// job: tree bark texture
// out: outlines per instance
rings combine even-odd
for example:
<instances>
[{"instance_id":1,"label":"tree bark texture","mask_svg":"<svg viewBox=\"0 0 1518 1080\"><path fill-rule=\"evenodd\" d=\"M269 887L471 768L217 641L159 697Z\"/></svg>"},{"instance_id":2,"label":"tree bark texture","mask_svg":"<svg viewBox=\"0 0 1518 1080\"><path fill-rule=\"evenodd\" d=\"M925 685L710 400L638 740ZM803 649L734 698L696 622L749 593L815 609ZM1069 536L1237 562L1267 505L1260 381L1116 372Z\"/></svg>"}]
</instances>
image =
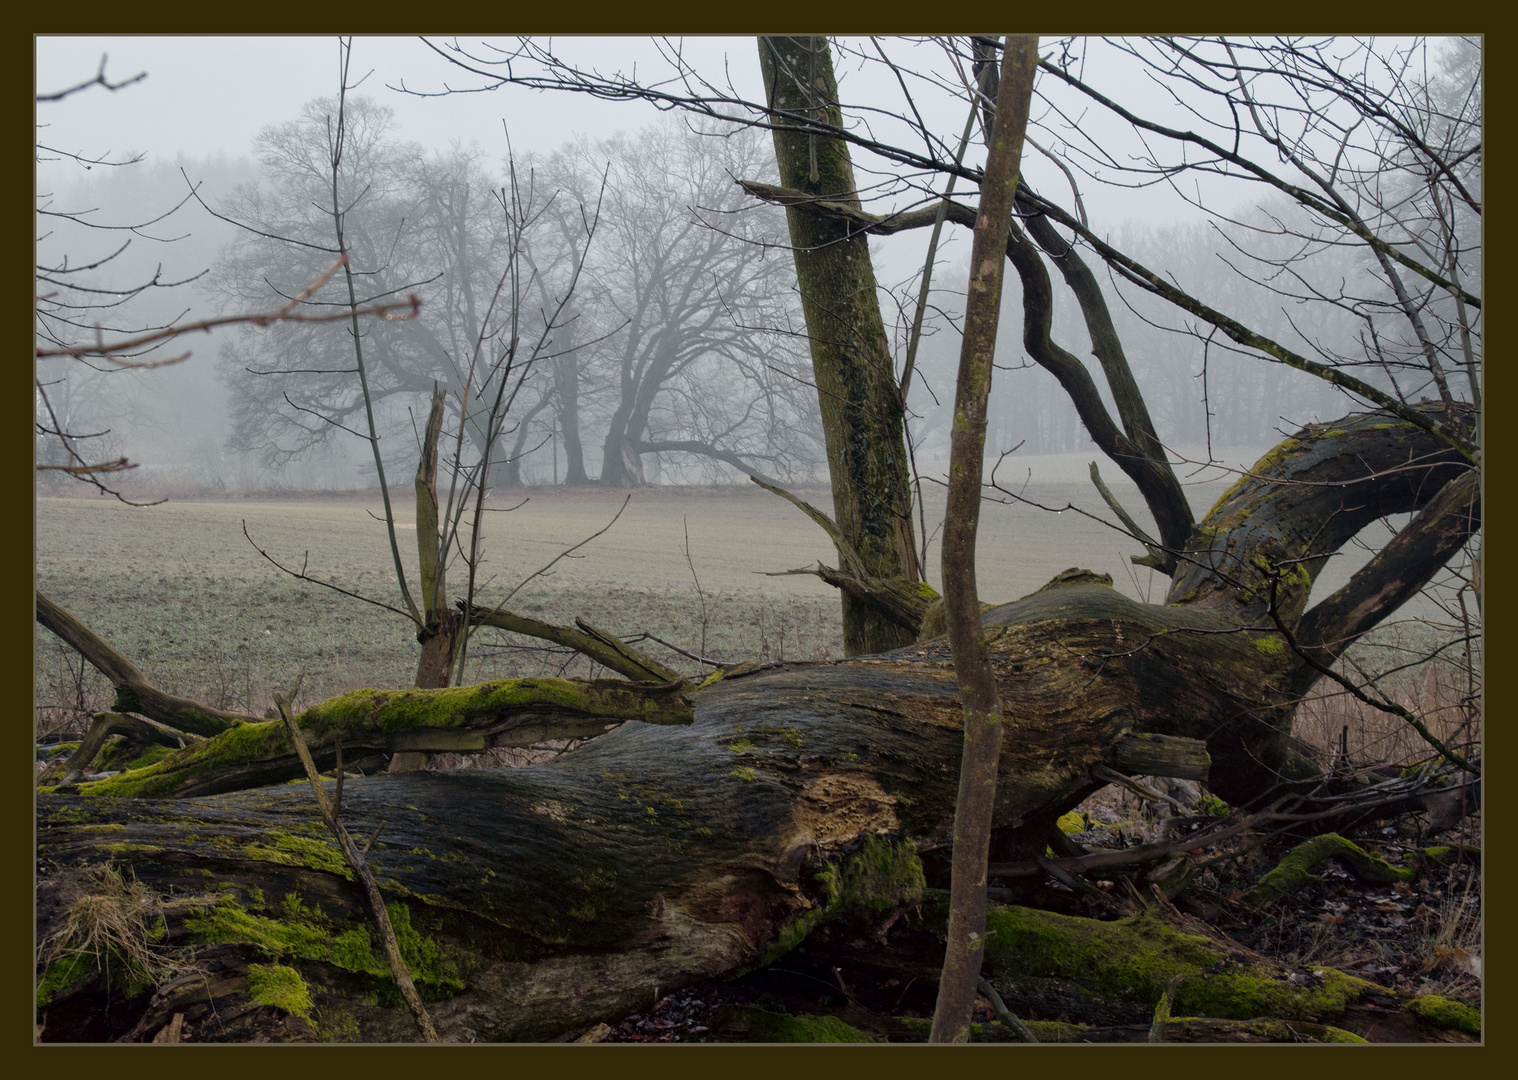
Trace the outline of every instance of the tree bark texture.
<instances>
[{"instance_id":1,"label":"tree bark texture","mask_svg":"<svg viewBox=\"0 0 1518 1080\"><path fill-rule=\"evenodd\" d=\"M787 217L812 357L832 481L835 521L874 577L915 579L907 460L903 432L903 414L865 233L843 222L788 208ZM760 37L759 54L770 106L801 121L806 116L841 123L829 44L824 37ZM782 185L858 208L859 201L847 144L819 135L776 128L774 141ZM856 595L842 594L845 651L852 656L908 645L915 635Z\"/></svg>"},{"instance_id":2,"label":"tree bark texture","mask_svg":"<svg viewBox=\"0 0 1518 1080\"><path fill-rule=\"evenodd\" d=\"M923 864L940 865L951 843L964 710L946 639L879 655L828 663L769 665L716 680L690 694L694 722L680 724L674 688L606 687L627 705L592 704L577 716L602 725L633 718L575 752L532 768L381 775L346 781L343 817L355 838L375 836L368 858L397 920L416 931L408 961L444 1040L538 1040L621 1016L682 985L771 963L826 919L874 917L922 898ZM999 753L992 848L1042 841L1055 819L1105 783L1106 767L1134 775L1172 757L1193 777L1201 760L1153 737L1206 742L1211 790L1238 805L1307 767L1290 736L1305 661L1253 617L1252 600L1189 587L1167 605L1145 605L1121 595L1093 575L1065 574L1034 594L982 613L986 645L1004 713L1019 719ZM414 1039L410 1015L374 1004L380 962L331 944L367 922L362 893L326 836L308 790L287 784L206 796L155 797L139 778L165 775L208 746L245 740L228 787L294 777L299 763L264 771L249 746L267 725L243 724L143 769L38 798L39 934L58 926L80 867L110 856L162 891L200 892L211 877L234 885L213 911L170 918L171 933L233 943L255 961L283 955L352 1016L358 1038ZM1306 428L1266 458L1197 527L1214 533L1207 550L1252 566L1248 548L1327 533L1322 517L1415 513L1402 538L1434 537L1398 581L1432 577L1450 532L1478 523L1478 503L1459 466L1423 468L1423 483L1387 482L1386 470L1433 460L1445 445L1420 427L1382 416ZM406 695L456 695L464 733L526 728L533 709L499 699L469 713L476 689L389 691L384 702L335 699L297 717L319 764L327 768L340 724L348 761L364 731L438 741L452 736ZM1333 489L1280 483L1325 467L1338 452L1364 480ZM552 680L540 680L546 711L568 711ZM1351 580L1336 610L1370 587Z\"/></svg>"},{"instance_id":3,"label":"tree bark texture","mask_svg":"<svg viewBox=\"0 0 1518 1080\"><path fill-rule=\"evenodd\" d=\"M961 355L957 376L942 554L943 597L947 631L963 705L964 738L955 815L946 954L930 1038L932 1042L967 1042L984 947L987 862L1003 725L1002 709L982 632L975 568L987 411L1000 310L1005 248L1037 61L1037 37L1009 36L1005 46L994 124L987 121L988 156L981 184L980 210L974 233Z\"/></svg>"}]
</instances>

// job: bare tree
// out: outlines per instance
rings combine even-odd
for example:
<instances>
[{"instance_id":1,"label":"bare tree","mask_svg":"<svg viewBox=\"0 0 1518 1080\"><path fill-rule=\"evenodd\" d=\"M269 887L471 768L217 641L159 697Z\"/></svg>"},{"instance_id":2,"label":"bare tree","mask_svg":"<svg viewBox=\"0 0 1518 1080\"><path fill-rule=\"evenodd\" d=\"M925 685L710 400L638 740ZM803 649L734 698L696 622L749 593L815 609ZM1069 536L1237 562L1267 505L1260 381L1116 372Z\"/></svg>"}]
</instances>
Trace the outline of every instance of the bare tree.
<instances>
[{"instance_id":1,"label":"bare tree","mask_svg":"<svg viewBox=\"0 0 1518 1080\"><path fill-rule=\"evenodd\" d=\"M574 755L500 775L397 777L351 786L349 821L387 831L370 862L473 965L469 983L431 1011L442 1038L537 1039L575 1030L659 1000L660 990L773 962L826 920L891 918L954 876L957 791L967 718L1000 704L987 874L1065 879L1175 854L1172 845L1027 860L1015 851L1066 850L1056 820L1116 776L1193 776L1247 816L1222 830L1354 823L1370 814L1469 799L1479 791L1481 746L1460 729L1447 739L1373 680L1336 662L1432 581L1455 575L1460 598L1480 585L1463 553L1481 535L1479 274L1447 253L1470 250L1448 206L1479 215L1479 143L1432 139L1456 112L1441 104L1436 126L1409 126L1378 71L1345 64L1327 43L1167 40L1089 44L1149 66L1192 118L1145 116L1082 76L1082 42L1051 42L1039 63L1025 153L1010 210L995 203L998 163L922 122L926 94L980 114L992 136L1017 80L989 92L994 41L844 42L852 59L879 66L905 93L896 105L846 103L823 67L832 47L818 38L775 41L766 95L750 98L701 78L671 49L676 78L653 84L578 69L535 40L500 49L440 49L484 80L652 102L775 133L781 184L740 177L751 196L786 206L806 304L806 220L827 223L831 247L940 222L976 230L976 280L989 284L1004 254L1021 283L1023 350L1059 382L1092 439L1138 487L1148 522L1097 489L1144 562L1172 580L1160 604L1118 594L1107 577L1072 568L1032 594L974 614L975 589L955 594L953 643L935 634L928 598L899 567L877 575L836 522L812 510L839 546L838 586L918 635L907 648L825 664L787 663L727 672L698 688L650 665L609 634L470 609L470 618L571 645L629 677L618 684L494 683L467 694L420 690L315 704L295 718L319 767L335 762L345 740L376 751L423 750L617 726ZM1335 245L1356 243L1385 287L1335 307L1364 326L1367 353L1340 357L1242 321L1237 308L1116 246L1086 211L1072 145L1077 103L1109 110L1155 159L1134 167L1114 138L1090 149L1121 182L1177 181L1190 171L1289 198ZM267 888L346 889L328 860L272 860L240 844L251 816L277 831L295 820L291 800L271 784L300 774L280 727L243 725L145 768L82 787L64 820L56 793L38 799L51 859L63 866L98 856L105 824L148 879L170 883L193 861L256 872ZM1191 508L1097 274L1161 300L1242 362L1287 365L1343 392L1345 413L1298 425L1206 512ZM1383 773L1338 768L1292 733L1304 696L1324 678L1405 722L1427 743L1423 760ZM40 596L37 615L113 676L122 705L169 724L190 705L146 692L138 677ZM978 442L989 346L981 317L968 322L957 441ZM1313 590L1326 562L1381 520L1406 515L1361 569L1325 598ZM1418 231L1384 175L1404 154L1444 210ZM1162 1015L1216 1001L1166 973L1143 988ZM1352 55L1384 61L1405 88L1436 87L1435 72L1408 70L1420 54L1368 44ZM1056 287L1078 307L1094 364L1053 329ZM874 346L845 355L848 377L897 387ZM995 975L1018 970L1012 922L986 955ZM959 660L980 651L990 675L967 694ZM984 191L976 206L938 194L950 176ZM193 798L148 819L124 798ZM1363 986L1326 967L1318 975L1357 1001ZM869 201L844 170L883 177ZM958 454L960 495L984 479ZM958 500L950 528L973 532L975 514ZM864 409L830 419L823 420L862 433ZM1303 1008L1325 1024L1345 1014L1323 1004ZM837 343L807 318L814 348ZM858 299L861 277L828 286ZM1432 310L1445 311L1447 334L1430 330ZM1440 101L1480 101L1441 88ZM1479 637L1479 611L1459 634ZM1044 193L1070 190L1070 207Z\"/></svg>"},{"instance_id":2,"label":"bare tree","mask_svg":"<svg viewBox=\"0 0 1518 1080\"><path fill-rule=\"evenodd\" d=\"M275 456L292 455L340 431L366 442L379 485L400 605L369 601L412 622L421 647L415 685L444 688L463 676L470 620L453 606L447 585L450 562L467 568L464 611L474 602L481 563L485 500L507 457L506 436L526 421L514 418L517 400L539 360L551 355L595 225L595 209L580 206L583 235L565 273L544 285L553 262L535 259L531 240L550 199L510 168L508 185L490 193L474 153L428 158L414 148L395 147L386 140L389 113L361 99L349 100L351 41L343 41L340 92L335 100L310 103L299 121L264 131L258 142L271 185L243 188L228 218L245 231L222 270L223 286L234 303L285 289L272 270L288 279L312 259L337 253L343 268L348 300L335 306L346 327L297 325L279 339L253 342L268 366L246 366L236 385L252 382L263 392L242 395L241 428ZM413 594L397 537L382 440L396 433L381 412L387 399L402 401L426 389L426 420L416 429L415 500L419 591ZM431 286L426 321L390 332L360 325L359 310L399 291ZM297 434L294 448L281 447L266 426L275 418ZM260 547L268 561L294 575L358 596L347 588L284 566ZM329 304L304 293L289 298L290 306ZM439 466L446 466L447 487L439 488Z\"/></svg>"},{"instance_id":3,"label":"bare tree","mask_svg":"<svg viewBox=\"0 0 1518 1080\"><path fill-rule=\"evenodd\" d=\"M786 335L793 302L786 270L771 249L779 240L777 214L754 206L730 183L733 176L764 169L763 147L752 133L705 133L665 125L595 143L570 144L543 163L548 182L581 196L605 180L607 226L590 265L580 307L583 317L605 340L576 354L605 420L600 484L621 488L647 483L642 461L645 453L728 455L777 471L810 463L794 385L795 338ZM559 427L567 433L575 427L566 420Z\"/></svg>"}]
</instances>

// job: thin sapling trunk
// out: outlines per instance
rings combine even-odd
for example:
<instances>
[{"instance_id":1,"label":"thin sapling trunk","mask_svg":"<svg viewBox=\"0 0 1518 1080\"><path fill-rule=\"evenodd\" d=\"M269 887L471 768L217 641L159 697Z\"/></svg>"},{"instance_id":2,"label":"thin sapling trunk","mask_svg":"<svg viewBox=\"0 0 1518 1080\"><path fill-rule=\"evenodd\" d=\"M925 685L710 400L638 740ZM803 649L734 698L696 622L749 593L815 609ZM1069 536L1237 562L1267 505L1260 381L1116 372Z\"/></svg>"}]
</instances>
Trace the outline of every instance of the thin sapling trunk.
<instances>
[{"instance_id":1,"label":"thin sapling trunk","mask_svg":"<svg viewBox=\"0 0 1518 1080\"><path fill-rule=\"evenodd\" d=\"M971 1015L984 952L987 860L1003 731L1000 702L981 623L975 564L987 406L1001 297L1004 258L1037 57L1037 36L1009 36L1004 52L1003 67L974 235L963 344L958 375L942 553L943 593L948 634L964 711L964 742L955 818L946 951L930 1042L968 1042Z\"/></svg>"}]
</instances>

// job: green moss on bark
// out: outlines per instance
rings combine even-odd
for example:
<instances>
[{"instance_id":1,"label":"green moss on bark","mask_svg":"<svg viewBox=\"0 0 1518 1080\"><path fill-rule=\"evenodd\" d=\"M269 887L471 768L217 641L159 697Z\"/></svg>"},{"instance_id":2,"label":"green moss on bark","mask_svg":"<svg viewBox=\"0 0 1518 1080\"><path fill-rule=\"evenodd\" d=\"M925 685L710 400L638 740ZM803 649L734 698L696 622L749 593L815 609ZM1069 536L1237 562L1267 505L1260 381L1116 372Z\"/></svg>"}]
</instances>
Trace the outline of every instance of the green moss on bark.
<instances>
[{"instance_id":1,"label":"green moss on bark","mask_svg":"<svg viewBox=\"0 0 1518 1080\"><path fill-rule=\"evenodd\" d=\"M353 880L353 871L335 844L285 833L272 835L272 843L260 840L251 841L240 849L240 854L248 858L282 865L301 866Z\"/></svg>"},{"instance_id":2,"label":"green moss on bark","mask_svg":"<svg viewBox=\"0 0 1518 1080\"><path fill-rule=\"evenodd\" d=\"M925 882L922 865L915 846L910 840L891 841L867 833L860 852L831 864L814 876L824 892L824 900L783 929L752 969L766 966L796 946L818 925L849 914L878 914L919 903L924 896Z\"/></svg>"},{"instance_id":3,"label":"green moss on bark","mask_svg":"<svg viewBox=\"0 0 1518 1080\"><path fill-rule=\"evenodd\" d=\"M1428 1022L1442 1028L1460 1031L1479 1038L1481 1034L1481 1015L1478 1009L1466 1004L1436 995L1417 995L1407 1005L1408 1010Z\"/></svg>"},{"instance_id":4,"label":"green moss on bark","mask_svg":"<svg viewBox=\"0 0 1518 1080\"><path fill-rule=\"evenodd\" d=\"M66 955L48 966L37 984L35 995L36 1004L39 1008L45 1006L56 997L69 990L83 979L96 972L97 967L81 954Z\"/></svg>"},{"instance_id":5,"label":"green moss on bark","mask_svg":"<svg viewBox=\"0 0 1518 1080\"><path fill-rule=\"evenodd\" d=\"M287 894L276 917L253 914L230 900L208 911L187 917L185 924L200 941L252 945L275 959L296 959L318 962L388 981L392 976L374 931L368 924L344 926L324 917L319 910L304 906L296 894ZM447 956L439 942L417 930L411 923L409 907L403 903L386 904L396 939L415 983L433 996L448 996L464 989L464 979L457 963Z\"/></svg>"},{"instance_id":6,"label":"green moss on bark","mask_svg":"<svg viewBox=\"0 0 1518 1080\"><path fill-rule=\"evenodd\" d=\"M289 751L288 735L280 721L237 724L216 736L182 750L175 751L153 764L121 773L101 781L79 784L78 793L84 796L143 798L168 797L174 793L187 773L197 774L214 771L221 767L239 765Z\"/></svg>"},{"instance_id":7,"label":"green moss on bark","mask_svg":"<svg viewBox=\"0 0 1518 1080\"><path fill-rule=\"evenodd\" d=\"M336 731L357 734L378 731L389 734L425 728L467 727L472 721L536 705L589 715L605 715L610 719L640 720L656 723L681 722L670 699L608 684L549 678L525 678L490 682L472 686L427 690L358 690L323 701L297 717L301 727L317 738Z\"/></svg>"}]
</instances>

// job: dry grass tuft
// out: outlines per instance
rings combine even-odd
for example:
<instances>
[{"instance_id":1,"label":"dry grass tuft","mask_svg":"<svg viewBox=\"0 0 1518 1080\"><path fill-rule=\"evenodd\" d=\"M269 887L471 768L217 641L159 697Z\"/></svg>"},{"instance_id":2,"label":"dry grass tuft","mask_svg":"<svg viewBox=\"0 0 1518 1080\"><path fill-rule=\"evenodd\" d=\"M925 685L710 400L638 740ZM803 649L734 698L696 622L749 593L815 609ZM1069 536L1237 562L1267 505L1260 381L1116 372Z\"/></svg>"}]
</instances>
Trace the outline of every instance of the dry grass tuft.
<instances>
[{"instance_id":1,"label":"dry grass tuft","mask_svg":"<svg viewBox=\"0 0 1518 1080\"><path fill-rule=\"evenodd\" d=\"M1447 655L1429 659L1428 633L1414 634L1399 626L1360 647L1351 648L1349 659L1358 672L1357 683L1372 679L1369 692L1401 705L1420 718L1432 734L1459 753L1480 745L1482 732L1480 656L1452 658ZM1428 758L1433 750L1404 719L1358 700L1333 681L1324 678L1298 708L1293 734L1329 754L1343 743L1353 766L1403 765Z\"/></svg>"},{"instance_id":2,"label":"dry grass tuft","mask_svg":"<svg viewBox=\"0 0 1518 1080\"><path fill-rule=\"evenodd\" d=\"M184 951L157 944L166 935L165 913L190 906L210 906L217 902L215 897L191 898L168 902L129 871L125 875L113 863L87 868L82 892L70 906L62 926L41 943L39 961L51 969L44 981L60 991L90 973L98 973L103 987L119 989L127 999L196 969Z\"/></svg>"}]
</instances>

